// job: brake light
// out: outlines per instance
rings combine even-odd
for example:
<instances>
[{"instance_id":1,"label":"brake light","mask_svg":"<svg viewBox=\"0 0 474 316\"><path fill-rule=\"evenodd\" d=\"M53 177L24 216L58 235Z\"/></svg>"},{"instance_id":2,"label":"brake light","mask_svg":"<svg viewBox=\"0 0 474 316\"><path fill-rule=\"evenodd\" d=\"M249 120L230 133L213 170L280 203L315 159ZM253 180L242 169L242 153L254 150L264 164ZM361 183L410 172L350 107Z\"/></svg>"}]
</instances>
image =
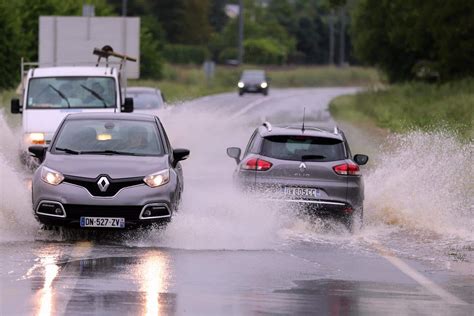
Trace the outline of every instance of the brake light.
<instances>
[{"instance_id":1,"label":"brake light","mask_svg":"<svg viewBox=\"0 0 474 316\"><path fill-rule=\"evenodd\" d=\"M353 163L347 163L339 165L333 167L333 169L337 174L342 175L360 175L360 169L358 165Z\"/></svg>"},{"instance_id":2,"label":"brake light","mask_svg":"<svg viewBox=\"0 0 474 316\"><path fill-rule=\"evenodd\" d=\"M246 163L242 165L242 169L249 170L264 171L268 170L272 167L272 163L265 160L255 158L251 158L245 162Z\"/></svg>"}]
</instances>

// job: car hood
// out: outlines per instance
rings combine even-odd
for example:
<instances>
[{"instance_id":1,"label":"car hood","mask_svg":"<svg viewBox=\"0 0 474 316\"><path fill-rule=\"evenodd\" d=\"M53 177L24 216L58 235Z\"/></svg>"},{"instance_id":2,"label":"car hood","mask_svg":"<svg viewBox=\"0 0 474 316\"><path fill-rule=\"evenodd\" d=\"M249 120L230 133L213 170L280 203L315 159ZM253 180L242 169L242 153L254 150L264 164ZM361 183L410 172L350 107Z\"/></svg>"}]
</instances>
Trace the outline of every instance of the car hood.
<instances>
[{"instance_id":1,"label":"car hood","mask_svg":"<svg viewBox=\"0 0 474 316\"><path fill-rule=\"evenodd\" d=\"M67 175L91 178L95 178L100 175L105 174L115 179L120 178L142 177L169 167L169 162L168 155L157 157L126 156L106 155L84 155L52 154L48 152L43 165Z\"/></svg>"},{"instance_id":2,"label":"car hood","mask_svg":"<svg viewBox=\"0 0 474 316\"><path fill-rule=\"evenodd\" d=\"M245 84L249 84L256 85L260 84L266 80L262 79L242 79L241 81Z\"/></svg>"}]
</instances>

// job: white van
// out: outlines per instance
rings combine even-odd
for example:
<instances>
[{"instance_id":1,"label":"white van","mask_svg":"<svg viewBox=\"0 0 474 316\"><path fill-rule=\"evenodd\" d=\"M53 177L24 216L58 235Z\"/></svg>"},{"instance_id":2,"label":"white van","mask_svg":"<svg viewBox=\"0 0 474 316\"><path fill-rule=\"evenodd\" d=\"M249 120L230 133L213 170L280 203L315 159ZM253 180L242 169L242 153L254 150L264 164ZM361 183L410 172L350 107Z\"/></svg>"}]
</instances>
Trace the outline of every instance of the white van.
<instances>
[{"instance_id":1,"label":"white van","mask_svg":"<svg viewBox=\"0 0 474 316\"><path fill-rule=\"evenodd\" d=\"M120 77L120 68L114 67L101 67L78 66L74 67L61 67L35 68L29 69L22 83L22 92L21 99L11 99L11 113L22 114L22 128L23 134L22 151L26 152L28 147L32 145L48 145L56 129L65 116L70 113L87 112L133 112L133 100L122 95Z\"/></svg>"}]
</instances>

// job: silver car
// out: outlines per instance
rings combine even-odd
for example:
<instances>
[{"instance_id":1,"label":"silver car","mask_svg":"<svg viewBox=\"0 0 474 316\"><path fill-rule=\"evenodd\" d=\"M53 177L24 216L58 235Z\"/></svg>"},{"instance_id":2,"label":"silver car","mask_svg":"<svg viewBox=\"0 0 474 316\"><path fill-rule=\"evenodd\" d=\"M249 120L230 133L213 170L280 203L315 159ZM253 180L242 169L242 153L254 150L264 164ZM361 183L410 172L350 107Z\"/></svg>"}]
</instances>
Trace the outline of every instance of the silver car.
<instances>
[{"instance_id":1,"label":"silver car","mask_svg":"<svg viewBox=\"0 0 474 316\"><path fill-rule=\"evenodd\" d=\"M227 149L228 155L236 160L237 166L234 174L234 178L238 185L247 190L265 193L265 198L281 201L296 205L312 213L322 215L329 215L341 218L349 228L353 227L356 218L362 224L363 214L364 185L359 166L367 163L369 157L365 155L358 155L352 156L348 143L342 131L337 128L332 132L313 127L296 126L280 127L273 127L267 122L255 130L241 158L241 148L233 147Z\"/></svg>"},{"instance_id":2,"label":"silver car","mask_svg":"<svg viewBox=\"0 0 474 316\"><path fill-rule=\"evenodd\" d=\"M126 89L126 94L128 98L133 98L134 102L134 108L133 112L138 113L151 114L156 113L157 110L165 108L166 106L164 94L158 89L146 87L130 87Z\"/></svg>"},{"instance_id":3,"label":"silver car","mask_svg":"<svg viewBox=\"0 0 474 316\"><path fill-rule=\"evenodd\" d=\"M169 221L179 204L184 185L182 168L180 161L188 158L189 150L172 148L165 131L159 119L152 115L116 113L69 114L63 121L53 137L50 147L32 146L28 151L42 162L33 177L32 184L33 212L36 218L47 226L99 227L110 228L129 228L144 224Z\"/></svg>"}]
</instances>

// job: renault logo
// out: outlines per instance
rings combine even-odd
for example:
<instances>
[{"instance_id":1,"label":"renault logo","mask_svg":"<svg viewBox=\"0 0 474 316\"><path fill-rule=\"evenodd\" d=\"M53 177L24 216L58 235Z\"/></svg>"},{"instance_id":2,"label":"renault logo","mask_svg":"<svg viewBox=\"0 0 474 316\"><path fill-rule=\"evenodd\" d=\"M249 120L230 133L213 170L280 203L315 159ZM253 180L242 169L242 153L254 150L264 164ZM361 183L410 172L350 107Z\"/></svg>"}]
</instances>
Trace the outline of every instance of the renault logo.
<instances>
[{"instance_id":1,"label":"renault logo","mask_svg":"<svg viewBox=\"0 0 474 316\"><path fill-rule=\"evenodd\" d=\"M299 169L301 173L305 172L306 168L307 168L305 163L303 162L299 165Z\"/></svg>"},{"instance_id":2,"label":"renault logo","mask_svg":"<svg viewBox=\"0 0 474 316\"><path fill-rule=\"evenodd\" d=\"M110 183L108 179L104 176L100 178L97 183L98 187L99 188L101 192L105 192L109 186Z\"/></svg>"}]
</instances>

